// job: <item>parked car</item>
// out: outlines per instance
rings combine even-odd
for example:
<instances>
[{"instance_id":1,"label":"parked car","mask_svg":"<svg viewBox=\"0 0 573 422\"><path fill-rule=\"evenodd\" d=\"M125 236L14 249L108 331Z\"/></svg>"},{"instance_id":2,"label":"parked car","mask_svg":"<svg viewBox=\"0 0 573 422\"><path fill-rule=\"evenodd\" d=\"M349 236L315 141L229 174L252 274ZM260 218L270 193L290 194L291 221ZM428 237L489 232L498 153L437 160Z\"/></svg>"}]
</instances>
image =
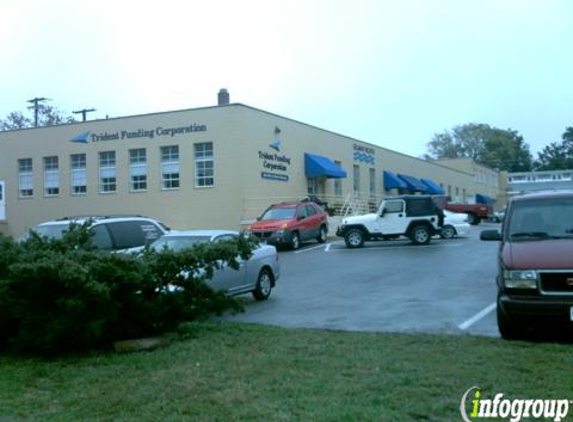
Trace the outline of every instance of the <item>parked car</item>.
<instances>
[{"instance_id":1,"label":"parked car","mask_svg":"<svg viewBox=\"0 0 573 422\"><path fill-rule=\"evenodd\" d=\"M381 202L377 213L346 217L342 220L342 224L337 229L337 235L343 237L348 248L359 248L363 246L365 241L384 240L398 238L402 236L409 238L413 244L420 245L429 243L433 235L440 234L443 223L443 211L433 200L431 196L425 195L402 195L404 196L390 197L386 198Z\"/></svg>"},{"instance_id":2,"label":"parked car","mask_svg":"<svg viewBox=\"0 0 573 422\"><path fill-rule=\"evenodd\" d=\"M440 234L441 238L449 239L453 238L457 236L467 236L470 229L469 218L468 214L462 213L455 213L445 210L444 211L444 223L441 229Z\"/></svg>"},{"instance_id":3,"label":"parked car","mask_svg":"<svg viewBox=\"0 0 573 422\"><path fill-rule=\"evenodd\" d=\"M239 258L240 268L236 270L227 266L217 270L207 284L215 290L220 290L232 295L237 295L251 292L255 299L260 301L268 299L280 275L280 269L277 251L274 246L261 244L254 249L251 257L245 261ZM186 231L173 231L152 243L150 247L157 252L167 249L176 251L193 247L199 244L211 243L234 239L239 236L239 232L224 230L190 230Z\"/></svg>"},{"instance_id":4,"label":"parked car","mask_svg":"<svg viewBox=\"0 0 573 422\"><path fill-rule=\"evenodd\" d=\"M493 213L492 221L494 222L498 222L499 223L503 221L506 212L506 208L505 208L498 210Z\"/></svg>"},{"instance_id":5,"label":"parked car","mask_svg":"<svg viewBox=\"0 0 573 422\"><path fill-rule=\"evenodd\" d=\"M328 230L328 224L327 215L323 208L311 201L302 201L298 202L288 202L272 205L252 224L248 228L249 232L264 242L275 245L285 245L289 246L293 249L299 249L301 242L311 239L316 239L319 243L323 243L327 240Z\"/></svg>"},{"instance_id":6,"label":"parked car","mask_svg":"<svg viewBox=\"0 0 573 422\"><path fill-rule=\"evenodd\" d=\"M541 325L545 331L561 325L572 328L573 322L573 191L553 191L514 197L509 203L501 230L484 230L479 238L490 241L500 241L498 257L499 267L497 278L498 291L497 304L497 320L499 330L503 338L510 339L521 337L527 328Z\"/></svg>"},{"instance_id":7,"label":"parked car","mask_svg":"<svg viewBox=\"0 0 573 422\"><path fill-rule=\"evenodd\" d=\"M169 228L155 219L138 216L83 216L79 217L68 217L61 219L42 223L30 229L42 236L59 239L63 236L64 232L69 229L72 223L83 224L90 221L89 231L93 234L92 241L97 249L119 252L136 252L168 232ZM28 233L20 238L25 239Z\"/></svg>"}]
</instances>

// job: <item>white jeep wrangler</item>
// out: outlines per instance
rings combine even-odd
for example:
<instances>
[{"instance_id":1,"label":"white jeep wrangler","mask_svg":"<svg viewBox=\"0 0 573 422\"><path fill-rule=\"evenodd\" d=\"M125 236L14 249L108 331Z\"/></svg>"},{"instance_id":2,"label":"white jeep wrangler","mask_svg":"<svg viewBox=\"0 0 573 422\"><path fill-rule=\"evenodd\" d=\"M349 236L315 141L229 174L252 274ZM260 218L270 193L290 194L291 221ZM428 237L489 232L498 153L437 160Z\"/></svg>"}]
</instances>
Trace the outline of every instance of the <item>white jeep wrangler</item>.
<instances>
[{"instance_id":1,"label":"white jeep wrangler","mask_svg":"<svg viewBox=\"0 0 573 422\"><path fill-rule=\"evenodd\" d=\"M342 224L337 229L337 235L343 237L348 248L359 248L363 246L365 241L394 239L404 236L410 239L413 244L420 245L428 244L432 236L440 233L444 218L442 209L435 203L431 196L423 195L405 195L403 196L385 198L381 203L377 213L347 217L342 220Z\"/></svg>"}]
</instances>

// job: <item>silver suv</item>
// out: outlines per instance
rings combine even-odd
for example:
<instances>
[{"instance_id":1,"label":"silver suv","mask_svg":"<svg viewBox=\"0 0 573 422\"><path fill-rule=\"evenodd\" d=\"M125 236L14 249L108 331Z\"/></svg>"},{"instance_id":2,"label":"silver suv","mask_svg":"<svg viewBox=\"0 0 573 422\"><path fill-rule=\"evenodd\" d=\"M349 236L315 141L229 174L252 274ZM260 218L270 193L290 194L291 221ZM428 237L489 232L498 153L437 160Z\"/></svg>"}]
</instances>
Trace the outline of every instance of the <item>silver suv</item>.
<instances>
[{"instance_id":1,"label":"silver suv","mask_svg":"<svg viewBox=\"0 0 573 422\"><path fill-rule=\"evenodd\" d=\"M121 252L135 252L156 240L168 232L169 228L160 222L151 218L139 216L81 216L79 217L68 217L61 219L42 223L32 228L32 230L42 236L58 239L62 237L64 232L69 229L71 223L83 224L89 221L92 222L88 230L93 234L92 241L97 249Z\"/></svg>"}]
</instances>

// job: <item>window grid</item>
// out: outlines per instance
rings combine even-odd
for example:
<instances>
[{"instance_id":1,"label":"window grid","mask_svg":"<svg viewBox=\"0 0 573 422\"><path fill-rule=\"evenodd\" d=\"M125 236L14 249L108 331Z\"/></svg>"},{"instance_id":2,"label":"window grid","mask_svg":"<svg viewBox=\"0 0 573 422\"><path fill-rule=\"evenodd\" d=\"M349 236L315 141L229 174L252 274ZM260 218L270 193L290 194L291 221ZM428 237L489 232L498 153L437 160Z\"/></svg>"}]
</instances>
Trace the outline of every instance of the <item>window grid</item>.
<instances>
[{"instance_id":1,"label":"window grid","mask_svg":"<svg viewBox=\"0 0 573 422\"><path fill-rule=\"evenodd\" d=\"M70 172L71 194L74 195L85 195L87 192L87 183L86 160L86 154L72 154L70 157L70 166L71 170Z\"/></svg>"},{"instance_id":2,"label":"window grid","mask_svg":"<svg viewBox=\"0 0 573 422\"><path fill-rule=\"evenodd\" d=\"M52 156L48 157L44 157L44 196L57 196L59 193L59 165L57 156Z\"/></svg>"},{"instance_id":3,"label":"window grid","mask_svg":"<svg viewBox=\"0 0 573 422\"><path fill-rule=\"evenodd\" d=\"M179 146L166 146L160 148L161 152L161 181L163 189L178 189L180 186L180 174L179 169L180 165L179 160Z\"/></svg>"},{"instance_id":4,"label":"window grid","mask_svg":"<svg viewBox=\"0 0 573 422\"><path fill-rule=\"evenodd\" d=\"M370 168L369 171L369 186L370 196L373 197L375 196L376 192L376 183L375 170L374 168Z\"/></svg>"},{"instance_id":5,"label":"window grid","mask_svg":"<svg viewBox=\"0 0 573 422\"><path fill-rule=\"evenodd\" d=\"M99 153L99 165L100 187L100 193L111 193L116 192L117 187L116 168L116 156L115 151L107 151Z\"/></svg>"},{"instance_id":6,"label":"window grid","mask_svg":"<svg viewBox=\"0 0 573 422\"><path fill-rule=\"evenodd\" d=\"M133 149L129 150L129 161L130 183L130 189L133 191L143 191L147 190L147 164L146 149L141 148L139 149Z\"/></svg>"},{"instance_id":7,"label":"window grid","mask_svg":"<svg viewBox=\"0 0 573 422\"><path fill-rule=\"evenodd\" d=\"M334 180L334 194L337 196L342 196L342 183L341 179L337 178L335 179ZM335 161L335 163L338 167L342 167L342 165L341 161Z\"/></svg>"},{"instance_id":8,"label":"window grid","mask_svg":"<svg viewBox=\"0 0 573 422\"><path fill-rule=\"evenodd\" d=\"M358 165L354 165L353 168L353 188L354 192L359 192L360 190L360 168Z\"/></svg>"},{"instance_id":9,"label":"window grid","mask_svg":"<svg viewBox=\"0 0 573 422\"><path fill-rule=\"evenodd\" d=\"M195 187L210 187L214 186L214 172L213 149L213 142L206 142L204 143L197 143L194 145L195 151Z\"/></svg>"},{"instance_id":10,"label":"window grid","mask_svg":"<svg viewBox=\"0 0 573 422\"><path fill-rule=\"evenodd\" d=\"M33 197L33 165L32 158L26 158L18 160L19 180L19 197Z\"/></svg>"}]
</instances>

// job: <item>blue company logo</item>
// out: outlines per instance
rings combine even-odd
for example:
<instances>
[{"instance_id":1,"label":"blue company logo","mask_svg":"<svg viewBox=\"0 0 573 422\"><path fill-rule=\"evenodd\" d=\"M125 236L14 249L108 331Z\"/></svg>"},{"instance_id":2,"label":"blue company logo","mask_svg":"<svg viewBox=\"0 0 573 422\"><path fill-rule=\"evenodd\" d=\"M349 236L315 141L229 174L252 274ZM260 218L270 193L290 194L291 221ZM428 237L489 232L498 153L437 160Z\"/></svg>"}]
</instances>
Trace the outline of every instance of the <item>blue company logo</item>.
<instances>
[{"instance_id":1,"label":"blue company logo","mask_svg":"<svg viewBox=\"0 0 573 422\"><path fill-rule=\"evenodd\" d=\"M374 155L359 151L355 151L353 155L354 160L357 161L363 162L367 164L371 164L374 165L375 163L375 159Z\"/></svg>"},{"instance_id":2,"label":"blue company logo","mask_svg":"<svg viewBox=\"0 0 573 422\"><path fill-rule=\"evenodd\" d=\"M88 143L88 138L90 134L90 132L89 131L81 133L72 139L71 138L70 142L81 143Z\"/></svg>"},{"instance_id":3,"label":"blue company logo","mask_svg":"<svg viewBox=\"0 0 573 422\"><path fill-rule=\"evenodd\" d=\"M274 142L273 141L270 145L269 143L269 147L277 151L280 151L281 143L281 142L282 141L278 140Z\"/></svg>"}]
</instances>

